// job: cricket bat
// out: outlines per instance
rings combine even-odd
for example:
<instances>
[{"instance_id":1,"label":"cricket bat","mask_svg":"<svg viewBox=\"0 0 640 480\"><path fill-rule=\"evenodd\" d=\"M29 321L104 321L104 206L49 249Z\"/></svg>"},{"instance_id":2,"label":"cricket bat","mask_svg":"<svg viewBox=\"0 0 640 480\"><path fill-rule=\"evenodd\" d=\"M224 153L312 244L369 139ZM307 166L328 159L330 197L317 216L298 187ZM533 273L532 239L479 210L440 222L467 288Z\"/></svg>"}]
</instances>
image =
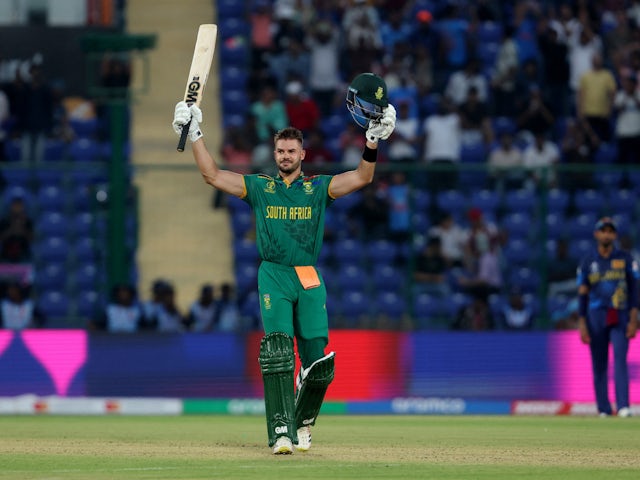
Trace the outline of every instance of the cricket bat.
<instances>
[{"instance_id":1,"label":"cricket bat","mask_svg":"<svg viewBox=\"0 0 640 480\"><path fill-rule=\"evenodd\" d=\"M202 24L199 27L190 69L186 85L184 97L184 101L190 106L194 104L199 106L201 102L212 62L216 44L217 32L217 24ZM189 130L190 122L183 126L177 149L179 152L183 152Z\"/></svg>"}]
</instances>

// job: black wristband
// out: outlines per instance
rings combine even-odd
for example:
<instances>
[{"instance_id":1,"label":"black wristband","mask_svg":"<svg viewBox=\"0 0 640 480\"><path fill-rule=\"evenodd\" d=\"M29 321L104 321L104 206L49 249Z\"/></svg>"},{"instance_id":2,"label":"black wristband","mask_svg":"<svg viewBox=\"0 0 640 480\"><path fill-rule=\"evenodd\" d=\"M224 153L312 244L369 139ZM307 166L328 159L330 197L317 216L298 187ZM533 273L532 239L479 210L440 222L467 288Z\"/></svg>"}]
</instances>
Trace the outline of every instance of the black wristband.
<instances>
[{"instance_id":1,"label":"black wristband","mask_svg":"<svg viewBox=\"0 0 640 480\"><path fill-rule=\"evenodd\" d=\"M368 162L372 163L376 162L377 158L377 149L372 149L365 145L364 150L362 155L362 159Z\"/></svg>"}]
</instances>

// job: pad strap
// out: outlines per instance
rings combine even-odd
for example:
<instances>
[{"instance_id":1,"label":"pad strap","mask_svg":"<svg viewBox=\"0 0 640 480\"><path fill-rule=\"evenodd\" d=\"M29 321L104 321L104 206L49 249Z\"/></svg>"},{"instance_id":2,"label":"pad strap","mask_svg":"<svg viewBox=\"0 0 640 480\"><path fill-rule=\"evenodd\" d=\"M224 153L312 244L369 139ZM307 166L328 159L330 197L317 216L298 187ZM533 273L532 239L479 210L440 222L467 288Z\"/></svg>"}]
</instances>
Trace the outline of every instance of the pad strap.
<instances>
[{"instance_id":1,"label":"pad strap","mask_svg":"<svg viewBox=\"0 0 640 480\"><path fill-rule=\"evenodd\" d=\"M261 341L259 359L263 379L267 428L269 441L269 446L273 446L278 437L287 436L295 443L297 443L297 434L294 425L295 406L293 385L294 381L295 358L293 347L293 339L284 333L276 332L266 335Z\"/></svg>"},{"instance_id":2,"label":"pad strap","mask_svg":"<svg viewBox=\"0 0 640 480\"><path fill-rule=\"evenodd\" d=\"M296 428L309 425L314 425L321 408L327 388L334 378L335 366L334 364L335 352L330 353L312 363L309 368L301 370L298 377L297 388L295 418Z\"/></svg>"}]
</instances>

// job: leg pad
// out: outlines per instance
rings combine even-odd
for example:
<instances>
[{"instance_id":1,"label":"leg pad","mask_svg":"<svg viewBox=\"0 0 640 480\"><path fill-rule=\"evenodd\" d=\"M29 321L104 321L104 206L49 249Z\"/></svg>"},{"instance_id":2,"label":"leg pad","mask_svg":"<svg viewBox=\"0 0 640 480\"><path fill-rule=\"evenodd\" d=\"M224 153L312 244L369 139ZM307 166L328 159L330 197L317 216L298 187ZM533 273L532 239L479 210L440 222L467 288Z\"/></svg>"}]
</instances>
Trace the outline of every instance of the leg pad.
<instances>
[{"instance_id":1,"label":"leg pad","mask_svg":"<svg viewBox=\"0 0 640 480\"><path fill-rule=\"evenodd\" d=\"M297 429L298 427L314 425L328 387L334 377L335 366L334 365L335 352L332 352L327 355L312 363L309 368L301 370L298 376L298 386L296 398L295 420Z\"/></svg>"}]
</instances>

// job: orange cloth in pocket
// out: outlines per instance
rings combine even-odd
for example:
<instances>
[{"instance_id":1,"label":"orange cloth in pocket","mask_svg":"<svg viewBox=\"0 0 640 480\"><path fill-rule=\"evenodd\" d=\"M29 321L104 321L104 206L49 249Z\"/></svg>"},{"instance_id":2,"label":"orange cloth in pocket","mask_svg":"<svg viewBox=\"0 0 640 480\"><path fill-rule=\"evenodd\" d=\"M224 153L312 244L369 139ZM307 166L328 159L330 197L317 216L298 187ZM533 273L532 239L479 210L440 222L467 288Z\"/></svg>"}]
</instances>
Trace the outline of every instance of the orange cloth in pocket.
<instances>
[{"instance_id":1,"label":"orange cloth in pocket","mask_svg":"<svg viewBox=\"0 0 640 480\"><path fill-rule=\"evenodd\" d=\"M316 270L314 266L294 266L295 270L298 277L302 285L305 290L313 288L320 286L321 283Z\"/></svg>"}]
</instances>

